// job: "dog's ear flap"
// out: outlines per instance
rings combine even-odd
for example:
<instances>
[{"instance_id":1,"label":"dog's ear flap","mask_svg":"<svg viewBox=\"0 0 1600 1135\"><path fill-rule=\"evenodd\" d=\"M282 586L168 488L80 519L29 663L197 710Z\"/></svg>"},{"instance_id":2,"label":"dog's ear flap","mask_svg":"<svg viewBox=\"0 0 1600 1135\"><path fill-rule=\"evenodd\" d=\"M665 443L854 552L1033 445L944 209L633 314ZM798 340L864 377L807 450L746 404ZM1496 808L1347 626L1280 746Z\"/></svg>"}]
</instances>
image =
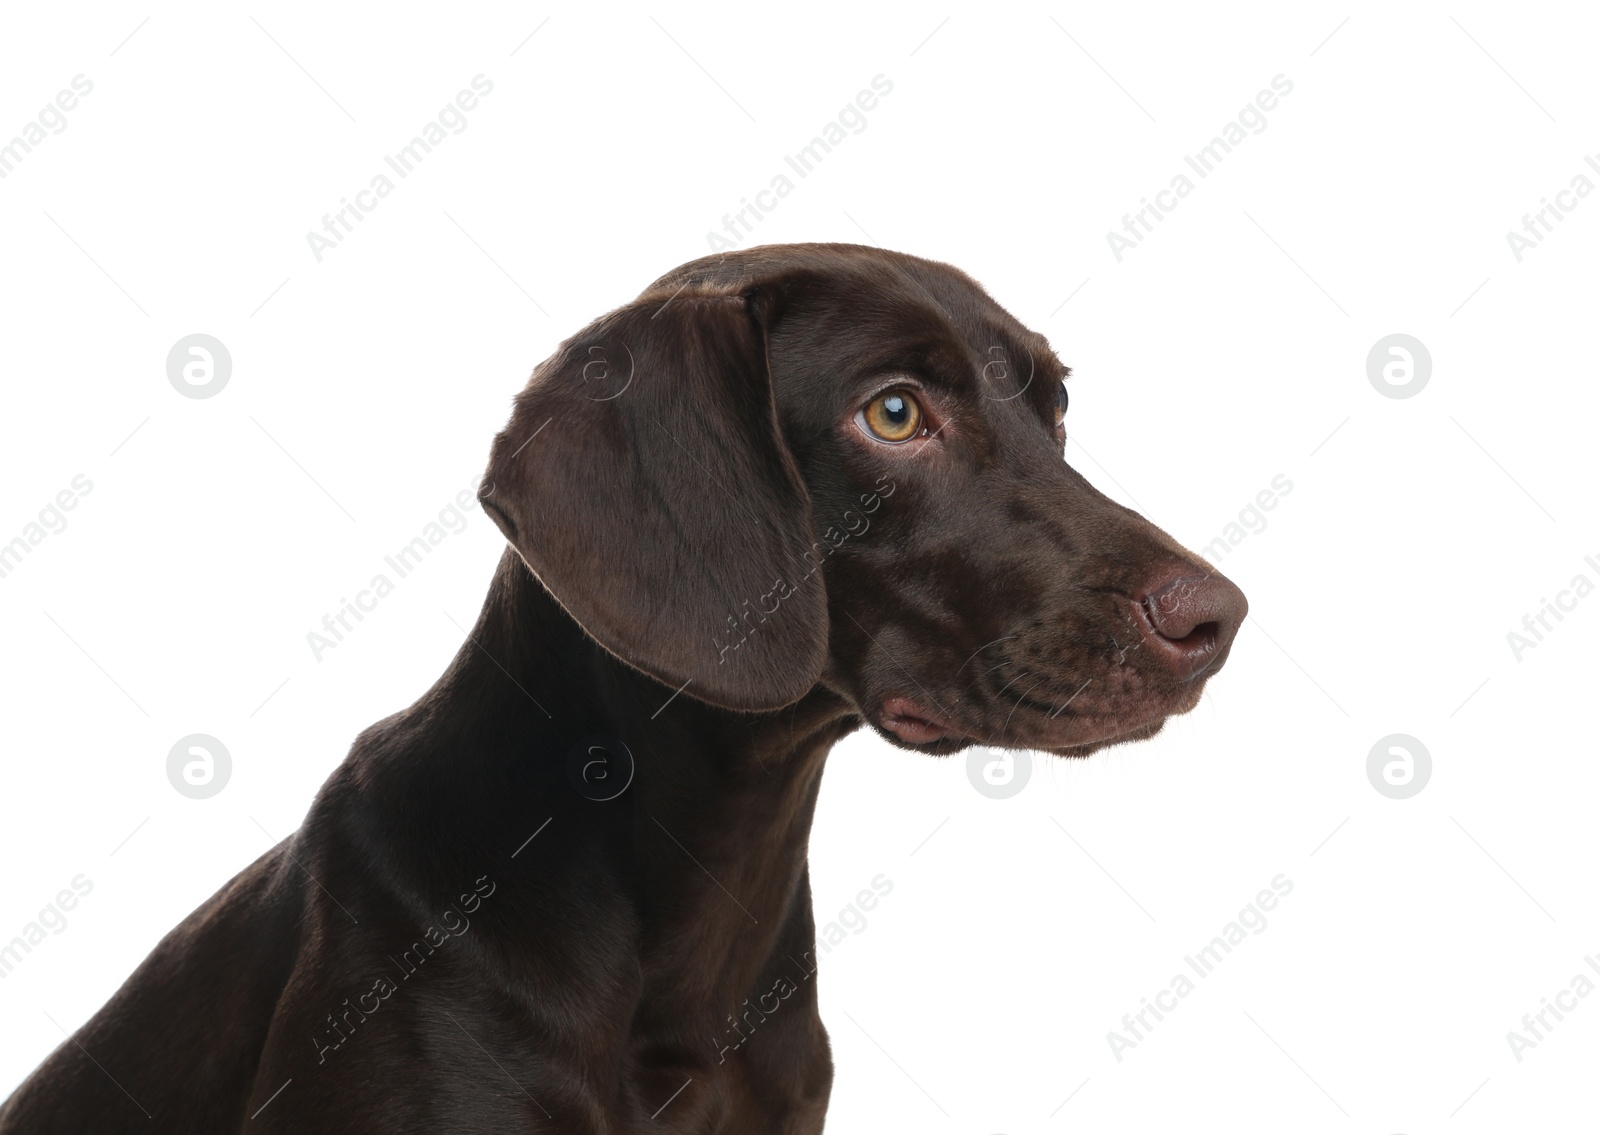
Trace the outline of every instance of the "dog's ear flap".
<instances>
[{"instance_id":1,"label":"dog's ear flap","mask_svg":"<svg viewBox=\"0 0 1600 1135\"><path fill-rule=\"evenodd\" d=\"M597 321L537 368L495 443L479 500L545 587L599 645L657 680L710 703L737 710L772 709L792 703L811 689L825 665L828 614L820 572L810 571L813 530L808 493L780 432L758 298L680 296L636 302Z\"/></svg>"}]
</instances>

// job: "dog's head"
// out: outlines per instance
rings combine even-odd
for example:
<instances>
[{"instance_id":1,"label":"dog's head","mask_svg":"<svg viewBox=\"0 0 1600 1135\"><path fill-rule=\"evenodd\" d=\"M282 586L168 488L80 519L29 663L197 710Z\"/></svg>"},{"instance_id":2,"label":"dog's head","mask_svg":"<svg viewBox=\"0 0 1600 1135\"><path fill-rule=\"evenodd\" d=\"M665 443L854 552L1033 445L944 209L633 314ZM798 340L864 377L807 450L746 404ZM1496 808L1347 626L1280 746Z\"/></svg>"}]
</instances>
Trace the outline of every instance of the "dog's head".
<instances>
[{"instance_id":1,"label":"dog's head","mask_svg":"<svg viewBox=\"0 0 1600 1135\"><path fill-rule=\"evenodd\" d=\"M1075 753L1156 733L1166 718L1196 705L1205 679L1220 669L1247 608L1243 593L1142 517L1104 497L1064 461L1067 371L1041 336L1023 327L961 272L942 264L853 245L768 246L692 262L654 283L637 301L594 322L538 368L495 444L481 500L534 573L597 643L684 695L740 711L787 706L821 684L855 704L864 718L895 742L936 753L974 743Z\"/></svg>"}]
</instances>

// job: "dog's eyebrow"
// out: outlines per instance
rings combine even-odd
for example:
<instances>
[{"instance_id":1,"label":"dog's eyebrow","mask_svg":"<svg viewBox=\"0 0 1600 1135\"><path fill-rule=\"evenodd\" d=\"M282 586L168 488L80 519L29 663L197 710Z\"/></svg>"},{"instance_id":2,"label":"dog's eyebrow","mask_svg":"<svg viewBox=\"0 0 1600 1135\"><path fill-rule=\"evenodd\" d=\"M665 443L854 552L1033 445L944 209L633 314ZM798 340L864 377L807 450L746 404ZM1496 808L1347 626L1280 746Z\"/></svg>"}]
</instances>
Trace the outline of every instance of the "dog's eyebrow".
<instances>
[{"instance_id":1,"label":"dog's eyebrow","mask_svg":"<svg viewBox=\"0 0 1600 1135\"><path fill-rule=\"evenodd\" d=\"M991 313L982 320L979 331L992 342L1005 347L1007 351L1019 356L1025 354L1032 356L1037 363L1046 363L1045 369L1066 370L1046 336L1040 332L1021 323L1003 311Z\"/></svg>"},{"instance_id":2,"label":"dog's eyebrow","mask_svg":"<svg viewBox=\"0 0 1600 1135\"><path fill-rule=\"evenodd\" d=\"M1026 349L1046 365L1043 369L1056 371L1063 380L1070 376L1072 369L1063 363L1044 335L1030 329L1025 329L1021 339Z\"/></svg>"},{"instance_id":3,"label":"dog's eyebrow","mask_svg":"<svg viewBox=\"0 0 1600 1135\"><path fill-rule=\"evenodd\" d=\"M1066 381L1072 376L1072 368L1064 364L1056 353L1042 340L1033 352L1034 356L1042 365L1040 369L1042 373L1053 374L1058 381Z\"/></svg>"},{"instance_id":4,"label":"dog's eyebrow","mask_svg":"<svg viewBox=\"0 0 1600 1135\"><path fill-rule=\"evenodd\" d=\"M1062 362L1043 335L1026 327L1018 328L998 328L997 335L1017 357L1025 356L1030 360L1035 376L1050 381L1064 381L1071 375L1071 369Z\"/></svg>"},{"instance_id":5,"label":"dog's eyebrow","mask_svg":"<svg viewBox=\"0 0 1600 1135\"><path fill-rule=\"evenodd\" d=\"M867 385L878 377L899 372L915 376L933 387L958 389L965 374L965 359L950 341L942 337L928 337L887 344L867 355L857 371L855 385Z\"/></svg>"}]
</instances>

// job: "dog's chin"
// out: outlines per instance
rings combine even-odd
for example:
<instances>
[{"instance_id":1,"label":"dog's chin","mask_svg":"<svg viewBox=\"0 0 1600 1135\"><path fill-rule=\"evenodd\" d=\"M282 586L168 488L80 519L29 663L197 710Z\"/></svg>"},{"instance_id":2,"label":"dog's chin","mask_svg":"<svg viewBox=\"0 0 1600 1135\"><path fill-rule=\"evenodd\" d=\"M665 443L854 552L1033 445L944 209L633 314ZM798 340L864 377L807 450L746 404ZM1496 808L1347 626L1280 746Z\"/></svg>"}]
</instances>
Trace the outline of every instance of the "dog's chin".
<instances>
[{"instance_id":1,"label":"dog's chin","mask_svg":"<svg viewBox=\"0 0 1600 1135\"><path fill-rule=\"evenodd\" d=\"M1162 731L1170 715L1164 715L1153 722L1133 729L1097 740L1060 746L1034 746L1057 756L1068 757L1085 757L1102 749L1121 744L1146 740L1154 737Z\"/></svg>"},{"instance_id":2,"label":"dog's chin","mask_svg":"<svg viewBox=\"0 0 1600 1135\"><path fill-rule=\"evenodd\" d=\"M979 720L964 722L903 697L887 698L872 723L879 733L896 746L933 755L948 755L975 745L1036 750L1066 757L1080 757L1114 745L1149 739L1160 733L1169 718L1191 711L1199 702L1203 683L1194 683L1174 694L1160 699L1144 699L1106 714L1053 716L1034 711L1010 712L1000 721L991 725Z\"/></svg>"}]
</instances>

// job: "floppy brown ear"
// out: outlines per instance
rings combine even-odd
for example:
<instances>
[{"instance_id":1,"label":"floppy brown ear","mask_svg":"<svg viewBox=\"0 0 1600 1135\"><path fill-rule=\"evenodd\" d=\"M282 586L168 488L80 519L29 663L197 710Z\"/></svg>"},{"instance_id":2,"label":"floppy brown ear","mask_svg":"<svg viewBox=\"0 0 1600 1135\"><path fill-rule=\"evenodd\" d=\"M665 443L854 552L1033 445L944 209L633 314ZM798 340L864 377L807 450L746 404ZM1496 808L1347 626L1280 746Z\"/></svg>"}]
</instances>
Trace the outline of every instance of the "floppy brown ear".
<instances>
[{"instance_id":1,"label":"floppy brown ear","mask_svg":"<svg viewBox=\"0 0 1600 1135\"><path fill-rule=\"evenodd\" d=\"M761 319L745 296L680 297L638 301L595 322L539 366L516 402L510 423L495 439L480 501L536 576L592 638L617 657L673 688L726 708L751 710L784 707L809 692L824 666L828 629L822 579L802 557L814 541L808 494L779 430Z\"/></svg>"}]
</instances>

